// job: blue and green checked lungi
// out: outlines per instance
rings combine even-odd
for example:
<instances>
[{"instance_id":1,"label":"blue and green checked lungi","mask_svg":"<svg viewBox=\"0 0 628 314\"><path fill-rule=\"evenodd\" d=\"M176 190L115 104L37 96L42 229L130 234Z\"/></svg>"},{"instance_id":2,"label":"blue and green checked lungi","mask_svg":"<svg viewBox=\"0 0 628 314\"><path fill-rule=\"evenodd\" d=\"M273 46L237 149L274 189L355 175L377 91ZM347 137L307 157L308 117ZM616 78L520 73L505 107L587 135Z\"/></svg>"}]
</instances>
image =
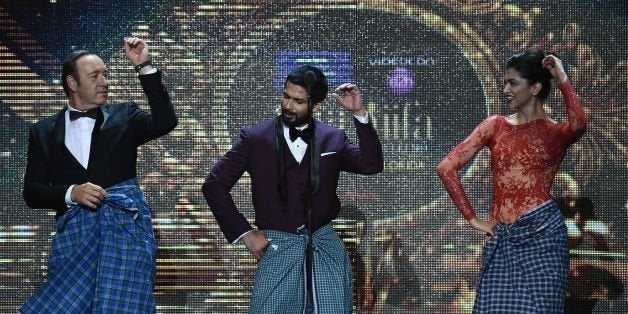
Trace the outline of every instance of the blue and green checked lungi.
<instances>
[{"instance_id":1,"label":"blue and green checked lungi","mask_svg":"<svg viewBox=\"0 0 628 314\"><path fill-rule=\"evenodd\" d=\"M150 212L136 179L132 179L106 189L107 197L95 211L77 205L73 206L56 220L57 231L53 238L48 265L48 281L19 309L23 313L155 313L155 304L153 294L157 245L154 237Z\"/></svg>"},{"instance_id":2,"label":"blue and green checked lungi","mask_svg":"<svg viewBox=\"0 0 628 314\"><path fill-rule=\"evenodd\" d=\"M304 309L306 288L305 271L305 255L308 238L308 234L294 234L272 230L263 230L270 242L265 253L258 263L249 313L277 313L302 313ZM344 244L335 232L332 226L327 224L312 234L313 250L313 277L314 287L313 291L316 308L320 314L339 314L352 312L352 276L350 259Z\"/></svg>"},{"instance_id":3,"label":"blue and green checked lungi","mask_svg":"<svg viewBox=\"0 0 628 314\"><path fill-rule=\"evenodd\" d=\"M486 243L483 254L483 264L479 279L473 313L563 313L568 271L568 254L567 231L560 210L554 201L550 200L527 212L512 224L498 223L494 230L494 234Z\"/></svg>"}]
</instances>

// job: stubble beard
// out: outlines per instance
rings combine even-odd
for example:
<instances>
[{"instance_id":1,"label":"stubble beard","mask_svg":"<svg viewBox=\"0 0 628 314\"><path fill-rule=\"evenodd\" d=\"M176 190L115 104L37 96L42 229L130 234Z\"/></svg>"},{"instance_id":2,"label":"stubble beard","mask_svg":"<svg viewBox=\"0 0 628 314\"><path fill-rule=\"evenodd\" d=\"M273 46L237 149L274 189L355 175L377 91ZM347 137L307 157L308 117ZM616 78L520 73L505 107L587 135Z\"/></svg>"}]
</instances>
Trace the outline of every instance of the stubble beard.
<instances>
[{"instance_id":1,"label":"stubble beard","mask_svg":"<svg viewBox=\"0 0 628 314\"><path fill-rule=\"evenodd\" d=\"M297 119L291 120L286 117L286 111L282 109L282 120L284 124L290 127L296 127L308 124L311 119L312 115L312 112L309 112L304 116L299 117L297 113L296 118Z\"/></svg>"}]
</instances>

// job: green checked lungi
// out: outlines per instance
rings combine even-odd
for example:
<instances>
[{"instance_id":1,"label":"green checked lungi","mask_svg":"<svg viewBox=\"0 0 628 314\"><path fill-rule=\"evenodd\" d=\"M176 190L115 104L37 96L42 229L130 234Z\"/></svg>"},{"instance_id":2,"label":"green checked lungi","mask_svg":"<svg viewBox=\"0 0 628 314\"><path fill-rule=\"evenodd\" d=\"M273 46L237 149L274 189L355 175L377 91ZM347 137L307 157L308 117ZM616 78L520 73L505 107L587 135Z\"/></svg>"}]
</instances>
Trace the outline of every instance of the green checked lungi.
<instances>
[{"instance_id":1,"label":"green checked lungi","mask_svg":"<svg viewBox=\"0 0 628 314\"><path fill-rule=\"evenodd\" d=\"M537 313L542 314L563 313L568 271L568 248L566 227L559 209L555 202L550 200L531 210L511 224L499 223L495 227L493 236L488 240L484 249L482 270L480 274L473 313Z\"/></svg>"},{"instance_id":2,"label":"green checked lungi","mask_svg":"<svg viewBox=\"0 0 628 314\"><path fill-rule=\"evenodd\" d=\"M150 211L135 178L106 189L107 197L95 211L77 205L73 206L56 220L57 231L53 239L48 265L48 281L19 309L23 313L155 313L155 305L153 293L157 244L154 238Z\"/></svg>"},{"instance_id":3,"label":"green checked lungi","mask_svg":"<svg viewBox=\"0 0 628 314\"><path fill-rule=\"evenodd\" d=\"M258 263L249 313L258 313L263 314L300 313L304 311L306 287L305 256L308 239L308 234L294 234L272 230L263 230L270 242L265 253ZM344 244L335 232L332 226L327 224L312 234L313 250L313 279L314 285L313 294L316 305L317 313L324 314L352 313L352 276L350 260Z\"/></svg>"}]
</instances>

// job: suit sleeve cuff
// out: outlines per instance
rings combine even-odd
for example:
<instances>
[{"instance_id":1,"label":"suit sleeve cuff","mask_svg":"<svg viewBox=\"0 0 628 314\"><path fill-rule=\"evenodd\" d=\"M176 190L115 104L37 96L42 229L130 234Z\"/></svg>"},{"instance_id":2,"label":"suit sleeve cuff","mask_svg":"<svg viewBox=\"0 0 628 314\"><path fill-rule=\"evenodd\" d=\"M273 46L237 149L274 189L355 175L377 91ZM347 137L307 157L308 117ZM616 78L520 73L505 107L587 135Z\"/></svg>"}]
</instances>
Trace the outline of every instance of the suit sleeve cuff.
<instances>
[{"instance_id":1,"label":"suit sleeve cuff","mask_svg":"<svg viewBox=\"0 0 628 314\"><path fill-rule=\"evenodd\" d=\"M237 238L231 243L233 244L238 243L244 236L254 230L252 230L252 229L244 233Z\"/></svg>"},{"instance_id":2,"label":"suit sleeve cuff","mask_svg":"<svg viewBox=\"0 0 628 314\"><path fill-rule=\"evenodd\" d=\"M138 72L138 75L147 75L157 73L158 69L154 67L150 67L149 69L143 68ZM144 70L145 69L147 70Z\"/></svg>"},{"instance_id":3,"label":"suit sleeve cuff","mask_svg":"<svg viewBox=\"0 0 628 314\"><path fill-rule=\"evenodd\" d=\"M355 115L354 116L360 123L364 124L368 124L369 122L369 118L368 111L365 116L361 116Z\"/></svg>"},{"instance_id":4,"label":"suit sleeve cuff","mask_svg":"<svg viewBox=\"0 0 628 314\"><path fill-rule=\"evenodd\" d=\"M65 198L65 202L68 207L73 206L71 205L76 205L77 203L72 201L71 198L71 194L73 187L74 189L75 184L72 184L66 191Z\"/></svg>"}]
</instances>

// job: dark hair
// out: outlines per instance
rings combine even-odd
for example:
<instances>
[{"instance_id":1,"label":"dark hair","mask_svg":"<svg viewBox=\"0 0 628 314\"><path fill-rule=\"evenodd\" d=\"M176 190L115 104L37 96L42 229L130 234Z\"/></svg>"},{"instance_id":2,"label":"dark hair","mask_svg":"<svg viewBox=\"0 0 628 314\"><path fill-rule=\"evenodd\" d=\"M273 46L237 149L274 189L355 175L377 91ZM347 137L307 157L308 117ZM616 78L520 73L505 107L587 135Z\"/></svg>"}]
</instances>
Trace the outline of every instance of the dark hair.
<instances>
[{"instance_id":1,"label":"dark hair","mask_svg":"<svg viewBox=\"0 0 628 314\"><path fill-rule=\"evenodd\" d=\"M80 58L87 55L95 55L95 54L86 50L78 50L69 54L66 58L62 68L62 73L61 78L63 89L66 95L69 96L70 89L66 81L66 76L71 75L79 85L80 81L76 65L76 61Z\"/></svg>"},{"instance_id":2,"label":"dark hair","mask_svg":"<svg viewBox=\"0 0 628 314\"><path fill-rule=\"evenodd\" d=\"M506 60L506 69L512 68L518 72L521 77L526 79L529 85L539 82L542 84L542 88L537 96L543 100L545 100L549 95L551 88L551 79L552 77L549 71L543 67L542 62L543 58L547 55L543 50L536 48L531 48L520 53L514 54Z\"/></svg>"},{"instance_id":3,"label":"dark hair","mask_svg":"<svg viewBox=\"0 0 628 314\"><path fill-rule=\"evenodd\" d=\"M297 85L307 88L305 81L305 75L308 71L312 71L315 75L315 80L310 92L311 92L311 99L313 104L318 103L322 101L326 98L328 91L328 85L327 80L323 72L319 69L313 66L305 65L294 69L289 73L286 79L285 83L290 82Z\"/></svg>"}]
</instances>

